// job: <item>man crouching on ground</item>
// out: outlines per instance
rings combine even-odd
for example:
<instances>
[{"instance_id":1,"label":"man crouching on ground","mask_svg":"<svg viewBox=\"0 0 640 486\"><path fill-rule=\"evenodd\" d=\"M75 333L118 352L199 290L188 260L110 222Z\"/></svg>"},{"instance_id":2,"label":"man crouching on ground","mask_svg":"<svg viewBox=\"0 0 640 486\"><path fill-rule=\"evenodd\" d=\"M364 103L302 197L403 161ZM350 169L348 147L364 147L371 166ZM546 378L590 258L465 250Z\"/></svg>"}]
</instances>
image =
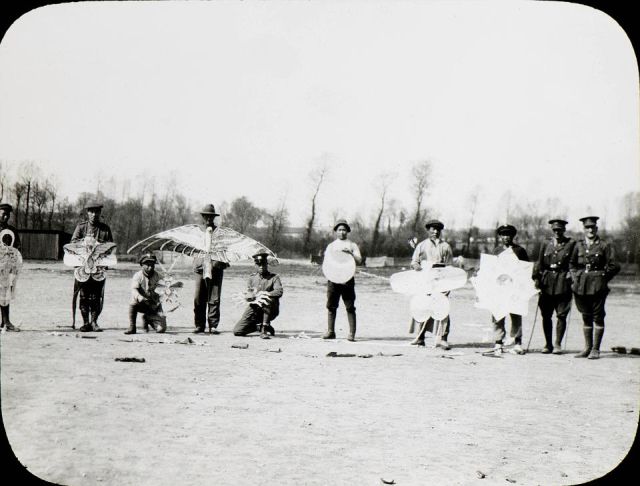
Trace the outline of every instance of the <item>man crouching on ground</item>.
<instances>
[{"instance_id":1,"label":"man crouching on ground","mask_svg":"<svg viewBox=\"0 0 640 486\"><path fill-rule=\"evenodd\" d=\"M279 275L269 272L268 265L268 253L259 253L252 256L259 271L250 276L244 296L249 304L233 330L235 336L243 336L260 330L262 339L268 339L276 333L270 323L279 315L279 300L283 293L283 289Z\"/></svg>"},{"instance_id":2,"label":"man crouching on ground","mask_svg":"<svg viewBox=\"0 0 640 486\"><path fill-rule=\"evenodd\" d=\"M159 333L165 332L166 328L166 318L160 300L160 295L155 291L163 276L159 272L155 271L155 267L157 260L153 254L144 254L139 261L142 269L134 274L131 284L132 298L129 308L129 329L123 334L136 334L136 328L137 312L142 313L145 333L151 327Z\"/></svg>"}]
</instances>

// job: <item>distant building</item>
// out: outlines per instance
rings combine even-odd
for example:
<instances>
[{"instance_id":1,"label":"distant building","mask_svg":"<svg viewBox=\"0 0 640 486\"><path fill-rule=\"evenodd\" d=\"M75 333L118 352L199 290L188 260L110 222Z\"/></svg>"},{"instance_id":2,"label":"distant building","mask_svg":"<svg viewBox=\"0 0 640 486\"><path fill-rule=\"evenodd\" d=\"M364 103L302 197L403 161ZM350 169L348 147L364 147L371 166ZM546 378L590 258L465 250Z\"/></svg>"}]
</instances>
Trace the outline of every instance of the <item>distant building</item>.
<instances>
[{"instance_id":1,"label":"distant building","mask_svg":"<svg viewBox=\"0 0 640 486\"><path fill-rule=\"evenodd\" d=\"M23 259L40 260L61 260L64 255L63 246L70 242L72 234L59 230L18 229L18 233L21 241L21 252Z\"/></svg>"}]
</instances>

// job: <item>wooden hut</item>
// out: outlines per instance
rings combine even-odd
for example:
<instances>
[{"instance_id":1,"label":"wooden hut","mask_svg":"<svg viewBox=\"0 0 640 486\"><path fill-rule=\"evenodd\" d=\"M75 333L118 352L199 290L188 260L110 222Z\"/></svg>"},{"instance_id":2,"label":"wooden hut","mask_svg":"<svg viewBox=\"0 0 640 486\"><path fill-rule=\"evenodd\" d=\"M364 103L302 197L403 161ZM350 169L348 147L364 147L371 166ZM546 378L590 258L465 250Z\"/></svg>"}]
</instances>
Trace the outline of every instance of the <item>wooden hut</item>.
<instances>
[{"instance_id":1,"label":"wooden hut","mask_svg":"<svg viewBox=\"0 0 640 486\"><path fill-rule=\"evenodd\" d=\"M63 245L70 242L71 238L71 234L60 230L47 230L19 229L18 231L22 247L21 252L23 259L40 260L60 260L64 257Z\"/></svg>"}]
</instances>

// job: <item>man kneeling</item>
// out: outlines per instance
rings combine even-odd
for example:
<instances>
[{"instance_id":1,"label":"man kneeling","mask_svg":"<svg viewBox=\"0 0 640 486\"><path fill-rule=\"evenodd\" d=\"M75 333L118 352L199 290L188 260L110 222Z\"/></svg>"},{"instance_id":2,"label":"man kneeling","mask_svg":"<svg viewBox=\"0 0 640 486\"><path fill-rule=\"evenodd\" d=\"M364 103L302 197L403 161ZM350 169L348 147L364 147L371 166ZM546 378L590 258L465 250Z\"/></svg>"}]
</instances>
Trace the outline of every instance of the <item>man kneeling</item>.
<instances>
[{"instance_id":1,"label":"man kneeling","mask_svg":"<svg viewBox=\"0 0 640 486\"><path fill-rule=\"evenodd\" d=\"M280 278L277 274L269 272L268 265L268 253L259 253L253 256L258 271L250 276L244 296L249 304L233 331L235 336L243 336L260 330L262 339L269 339L269 333L272 337L276 333L270 323L279 315L279 299L284 294Z\"/></svg>"},{"instance_id":2,"label":"man kneeling","mask_svg":"<svg viewBox=\"0 0 640 486\"><path fill-rule=\"evenodd\" d=\"M142 313L143 318L144 329L147 333L150 327L160 333L165 332L167 326L166 321L159 295L155 290L162 279L162 275L154 269L158 259L152 254L144 254L139 261L142 269L134 274L131 284L132 298L129 308L129 328L124 334L136 334L136 321L138 312Z\"/></svg>"}]
</instances>

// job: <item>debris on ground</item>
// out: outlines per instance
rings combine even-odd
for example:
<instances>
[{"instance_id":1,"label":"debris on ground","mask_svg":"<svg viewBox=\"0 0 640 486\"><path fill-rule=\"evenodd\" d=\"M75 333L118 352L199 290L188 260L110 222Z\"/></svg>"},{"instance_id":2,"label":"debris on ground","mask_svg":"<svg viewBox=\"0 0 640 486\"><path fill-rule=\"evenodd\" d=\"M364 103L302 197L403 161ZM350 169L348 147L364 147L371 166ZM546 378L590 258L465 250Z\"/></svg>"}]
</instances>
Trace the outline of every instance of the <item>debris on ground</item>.
<instances>
[{"instance_id":1,"label":"debris on ground","mask_svg":"<svg viewBox=\"0 0 640 486\"><path fill-rule=\"evenodd\" d=\"M344 353L330 352L326 354L326 357L355 357L356 355L352 353Z\"/></svg>"},{"instance_id":2,"label":"debris on ground","mask_svg":"<svg viewBox=\"0 0 640 486\"><path fill-rule=\"evenodd\" d=\"M312 339L312 336L310 336L303 331L296 335L290 336L290 339Z\"/></svg>"},{"instance_id":3,"label":"debris on ground","mask_svg":"<svg viewBox=\"0 0 640 486\"><path fill-rule=\"evenodd\" d=\"M129 357L123 357L121 358L115 358L115 361L122 362L131 362L142 363L146 362L145 358Z\"/></svg>"},{"instance_id":4,"label":"debris on ground","mask_svg":"<svg viewBox=\"0 0 640 486\"><path fill-rule=\"evenodd\" d=\"M615 346L611 348L613 352L615 352L619 354L626 354L627 352L626 347L622 346Z\"/></svg>"},{"instance_id":5,"label":"debris on ground","mask_svg":"<svg viewBox=\"0 0 640 486\"><path fill-rule=\"evenodd\" d=\"M630 349L629 354L638 355L640 355L640 348L636 348L634 347Z\"/></svg>"},{"instance_id":6,"label":"debris on ground","mask_svg":"<svg viewBox=\"0 0 640 486\"><path fill-rule=\"evenodd\" d=\"M486 476L486 474L479 470L477 470L476 473L478 478L481 479L485 478Z\"/></svg>"},{"instance_id":7,"label":"debris on ground","mask_svg":"<svg viewBox=\"0 0 640 486\"><path fill-rule=\"evenodd\" d=\"M378 356L391 357L403 356L403 354L401 353L392 353L388 354L380 352L379 351Z\"/></svg>"},{"instance_id":8,"label":"debris on ground","mask_svg":"<svg viewBox=\"0 0 640 486\"><path fill-rule=\"evenodd\" d=\"M84 335L76 334L76 338L91 339L97 339L97 336Z\"/></svg>"},{"instance_id":9,"label":"debris on ground","mask_svg":"<svg viewBox=\"0 0 640 486\"><path fill-rule=\"evenodd\" d=\"M396 484L394 480L386 480L382 478L380 478L380 479L383 484L387 484L392 485Z\"/></svg>"},{"instance_id":10,"label":"debris on ground","mask_svg":"<svg viewBox=\"0 0 640 486\"><path fill-rule=\"evenodd\" d=\"M232 347L230 348L243 349L248 349L249 345L250 344L234 344L230 346Z\"/></svg>"}]
</instances>

